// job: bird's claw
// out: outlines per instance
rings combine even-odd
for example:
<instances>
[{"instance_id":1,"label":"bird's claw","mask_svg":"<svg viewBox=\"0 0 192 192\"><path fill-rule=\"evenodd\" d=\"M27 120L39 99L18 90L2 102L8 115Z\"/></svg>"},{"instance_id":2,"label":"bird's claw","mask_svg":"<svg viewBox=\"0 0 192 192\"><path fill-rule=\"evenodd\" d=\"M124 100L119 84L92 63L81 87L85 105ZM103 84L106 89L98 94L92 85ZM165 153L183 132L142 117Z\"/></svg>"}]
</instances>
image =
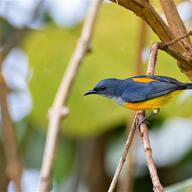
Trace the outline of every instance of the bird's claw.
<instances>
[{"instance_id":1,"label":"bird's claw","mask_svg":"<svg viewBox=\"0 0 192 192\"><path fill-rule=\"evenodd\" d=\"M138 128L141 124L146 123L148 126L149 122L148 120L147 122L147 118L143 118L141 121L137 121L136 124L136 125Z\"/></svg>"}]
</instances>

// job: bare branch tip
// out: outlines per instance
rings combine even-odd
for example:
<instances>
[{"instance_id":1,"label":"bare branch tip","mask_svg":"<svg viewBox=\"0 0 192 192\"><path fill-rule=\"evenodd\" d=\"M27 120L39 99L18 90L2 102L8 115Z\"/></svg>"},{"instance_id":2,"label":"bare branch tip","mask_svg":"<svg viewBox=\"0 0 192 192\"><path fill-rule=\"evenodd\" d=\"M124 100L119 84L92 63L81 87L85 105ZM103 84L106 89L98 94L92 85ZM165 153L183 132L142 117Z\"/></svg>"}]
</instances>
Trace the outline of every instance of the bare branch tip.
<instances>
[{"instance_id":1,"label":"bare branch tip","mask_svg":"<svg viewBox=\"0 0 192 192\"><path fill-rule=\"evenodd\" d=\"M65 107L61 108L61 109L60 113L61 111L61 116L64 117L68 115L69 113L69 108Z\"/></svg>"},{"instance_id":2,"label":"bare branch tip","mask_svg":"<svg viewBox=\"0 0 192 192\"><path fill-rule=\"evenodd\" d=\"M50 118L55 115L57 115L61 117L61 118L66 117L69 113L69 108L65 107L63 107L59 108L59 109L55 107L51 107L48 111L48 117Z\"/></svg>"}]
</instances>

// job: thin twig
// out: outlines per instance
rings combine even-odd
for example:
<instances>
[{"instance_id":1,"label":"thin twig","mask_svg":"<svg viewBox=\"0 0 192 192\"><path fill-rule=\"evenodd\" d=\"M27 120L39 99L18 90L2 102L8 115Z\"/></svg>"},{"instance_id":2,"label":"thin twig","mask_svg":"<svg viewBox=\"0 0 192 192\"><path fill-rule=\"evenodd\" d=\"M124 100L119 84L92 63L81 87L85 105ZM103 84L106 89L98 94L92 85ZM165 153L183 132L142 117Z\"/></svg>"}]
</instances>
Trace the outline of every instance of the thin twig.
<instances>
[{"instance_id":1,"label":"thin twig","mask_svg":"<svg viewBox=\"0 0 192 192\"><path fill-rule=\"evenodd\" d=\"M2 132L3 140L3 144L6 157L6 174L10 180L12 180L14 183L16 191L21 191L20 181L21 181L22 166L19 155L17 147L16 137L11 117L9 112L7 100L7 89L6 84L1 84L0 87L0 96L1 116ZM1 78L3 78L2 76L1 74Z\"/></svg>"},{"instance_id":2,"label":"thin twig","mask_svg":"<svg viewBox=\"0 0 192 192\"><path fill-rule=\"evenodd\" d=\"M152 157L152 152L150 144L148 137L148 131L147 127L145 123L142 123L140 126L140 132L142 133L141 138L143 143L148 166L152 180L153 186L155 192L161 192L164 190L163 189L160 183L157 173ZM136 127L137 122L141 122L141 117L144 118L144 112L142 111L137 111L128 136L124 149L117 167L113 178L110 186L108 192L113 192L115 188L118 178L120 174L125 161L130 147L131 142L132 142ZM149 75L153 75L154 73L159 43L153 43L151 49L148 66L147 73Z\"/></svg>"},{"instance_id":3,"label":"thin twig","mask_svg":"<svg viewBox=\"0 0 192 192\"><path fill-rule=\"evenodd\" d=\"M177 9L176 4L174 1L175 0L160 0L161 5L165 14L169 27L174 36L174 37L181 36L187 33L187 30L181 18ZM188 36L185 36L187 37L181 40L183 41L179 42L183 45L184 51L185 52L187 53L188 51L191 52L192 50L192 46L190 40Z\"/></svg>"},{"instance_id":4,"label":"thin twig","mask_svg":"<svg viewBox=\"0 0 192 192\"><path fill-rule=\"evenodd\" d=\"M173 41L165 42L156 42L152 44L151 49L150 55L149 57L149 61L148 65L147 72L148 75L152 75L154 74L154 70L156 63L157 56L158 50L159 49L167 49L168 47L182 39L183 39L191 35L192 35L192 31L189 31L189 32L172 40Z\"/></svg>"},{"instance_id":5,"label":"thin twig","mask_svg":"<svg viewBox=\"0 0 192 192\"><path fill-rule=\"evenodd\" d=\"M164 42L160 43L153 43L151 49L151 53L149 58L149 62L147 72L148 75L152 75L154 74L157 56L158 48L167 50L169 54L171 53L174 57L181 61L185 63L187 59L190 64L191 62L189 58L191 57L185 57L185 58L182 56L178 54L180 54L177 50L184 48L182 46L178 44L174 47L175 49L171 48L167 49L169 46L175 43L184 38L188 37L192 33L190 32L180 37L175 39L173 37L166 25L160 18L159 16L150 5L145 2L141 0L137 1L132 0L132 5L129 1L127 2L122 0L121 2L120 0L120 5L121 5L137 13L137 11L143 8L147 8L151 15L153 14L156 17L152 17L146 14L144 15L147 17L143 17L144 16L139 14L143 11L139 11L137 15L144 18L162 40L167 41L168 38L168 43ZM152 152L148 136L148 129L145 123L141 123L140 128L141 138L143 143L148 166L152 180L154 192L162 192L163 188L159 180L152 156ZM110 192L114 191L117 181L119 175L122 169L124 162L123 160L126 159L127 154L129 149L129 146L127 149L127 142L124 149L124 150L116 170L111 184L108 192ZM140 111L136 114L135 119L139 119L144 118L144 112ZM131 143L132 139L127 138L129 139L126 141ZM186 74L190 77L191 75L186 72ZM140 8L135 8L140 4ZM157 20L151 20L151 18L155 18ZM159 30L162 26L163 30ZM129 136L131 135L132 129L131 130ZM157 30L157 23L159 24ZM115 2L117 1L115 0L111 0ZM171 42L170 39L174 39ZM144 12L147 13L147 11ZM119 4L119 0L118 3Z\"/></svg>"},{"instance_id":6,"label":"thin twig","mask_svg":"<svg viewBox=\"0 0 192 192\"><path fill-rule=\"evenodd\" d=\"M153 185L153 188L154 192L160 192L164 191L164 190L160 182L157 172L152 156L152 151L148 135L148 129L146 123L142 123L140 126L140 131L142 142L143 142L146 159ZM131 128L124 149L117 167L113 178L110 186L108 192L113 192L115 188L118 178L120 174L125 161L128 153L131 142L132 142L136 127L136 121L139 122L144 118L144 111L137 111ZM159 48L163 48L172 44L186 37L187 36L191 35L191 30L189 33L175 39L169 42L162 42L160 43L156 42L152 44L149 59L147 71L147 75L154 75L158 50Z\"/></svg>"},{"instance_id":7,"label":"thin twig","mask_svg":"<svg viewBox=\"0 0 192 192\"><path fill-rule=\"evenodd\" d=\"M135 117L132 124L131 128L126 141L122 154L117 167L114 175L112 181L108 190L108 192L113 192L115 188L117 181L122 169L127 156L128 152L134 136L136 129L136 115Z\"/></svg>"},{"instance_id":8,"label":"thin twig","mask_svg":"<svg viewBox=\"0 0 192 192\"><path fill-rule=\"evenodd\" d=\"M23 36L23 33L18 33L19 30L15 30L12 36L6 41L4 45L2 45L2 49L0 52L0 104L1 108L0 112L1 116L2 136L4 150L6 158L6 174L9 180L13 181L16 191L21 191L21 187L20 185L22 170L22 165L20 157L17 146L16 135L15 136L14 126L9 112L7 100L8 89L2 73L2 69L4 60L13 47L14 47L19 44L19 43Z\"/></svg>"},{"instance_id":9,"label":"thin twig","mask_svg":"<svg viewBox=\"0 0 192 192\"><path fill-rule=\"evenodd\" d=\"M151 47L149 59L148 64L147 71L147 75L154 75L154 71L156 63L158 50L159 44L160 43L156 42L154 43L153 43Z\"/></svg>"},{"instance_id":10,"label":"thin twig","mask_svg":"<svg viewBox=\"0 0 192 192\"><path fill-rule=\"evenodd\" d=\"M143 145L148 167L152 181L153 187L154 192L163 192L164 190L160 182L157 172L152 155L152 150L149 139L148 134L148 128L145 122L139 126L139 128L141 137ZM147 75L154 75L155 69L156 61L158 50L159 43L153 43L151 47L151 50L148 64ZM145 119L145 112L143 111L139 111L137 114L137 122L141 122L144 117Z\"/></svg>"},{"instance_id":11,"label":"thin twig","mask_svg":"<svg viewBox=\"0 0 192 192\"><path fill-rule=\"evenodd\" d=\"M118 4L132 11L139 17L145 20L147 23L158 36L162 42L168 42L172 40L176 37L178 33L174 34L171 29L162 19L155 9L150 3L145 0L118 0ZM190 46L186 47L186 43L184 46L182 43L178 42L164 50L169 54L172 55L178 62L178 66L182 72L186 74L191 81L192 79L192 52ZM183 33L179 33L179 36L180 35L184 34L185 32ZM110 0L112 1L116 3L116 0ZM165 3L169 0L164 0ZM175 25L174 21L172 25ZM170 19L171 17L173 18L175 16L171 16Z\"/></svg>"},{"instance_id":12,"label":"thin twig","mask_svg":"<svg viewBox=\"0 0 192 192\"><path fill-rule=\"evenodd\" d=\"M3 141L3 145L6 158L6 176L7 176L9 180L13 181L15 188L16 191L22 191L20 184L21 180L22 170L22 164L18 150L17 145L16 136L13 123L10 115L7 100L8 89L2 73L2 69L4 60L12 49L17 46L21 43L21 41L29 30L27 26L27 24L31 24L34 20L37 13L40 8L39 5L45 0L39 0L34 10L34 14L32 16L31 20L22 28L18 29L14 29L14 30L12 34L9 38L8 37L2 46L2 48L0 52L0 103L1 109L0 111L1 115L2 137Z\"/></svg>"},{"instance_id":13,"label":"thin twig","mask_svg":"<svg viewBox=\"0 0 192 192\"><path fill-rule=\"evenodd\" d=\"M146 123L144 123L140 125L140 133L144 147L147 163L150 173L153 185L153 190L156 192L160 192L164 191L164 190L160 182L157 172L152 156L152 151L148 135L148 129L146 125ZM162 48L160 49L167 47L180 40L192 34L191 30L190 32L175 39L169 42L156 43L152 45L151 54L151 58L150 56L148 67L147 74L150 75L154 74L156 62L156 60L158 48ZM144 117L144 113L143 111L139 111L141 112L137 114L138 120L141 121Z\"/></svg>"},{"instance_id":14,"label":"thin twig","mask_svg":"<svg viewBox=\"0 0 192 192\"><path fill-rule=\"evenodd\" d=\"M191 35L192 35L192 31L189 31L189 32L176 38L171 41L167 42L162 42L159 44L159 48L161 49L165 49L169 47L171 45L179 41L180 40L185 38Z\"/></svg>"},{"instance_id":15,"label":"thin twig","mask_svg":"<svg viewBox=\"0 0 192 192\"><path fill-rule=\"evenodd\" d=\"M139 27L137 39L136 55L135 70L135 75L138 75L143 74L143 64L142 53L146 43L147 33L147 26L144 20L140 19L139 23ZM127 159L126 172L122 182L120 184L120 191L125 192L129 191L129 192L133 191L133 187L134 183L133 174L135 167L133 152L134 150L134 141L133 139L129 152ZM130 121L127 123L126 132L127 133L128 133L130 129L131 126ZM131 119L133 119L135 115L135 112L133 112L133 117L131 117ZM130 119L130 117L128 118Z\"/></svg>"},{"instance_id":16,"label":"thin twig","mask_svg":"<svg viewBox=\"0 0 192 192\"><path fill-rule=\"evenodd\" d=\"M142 123L139 128L139 130L143 145L144 146L144 150L148 167L152 181L153 187L154 192L163 192L164 190L160 182L157 172L152 155L152 150L149 139L148 134L148 128L146 124L147 123ZM139 113L137 113L137 116L138 122L142 121L142 120L145 116L143 111L139 111Z\"/></svg>"},{"instance_id":17,"label":"thin twig","mask_svg":"<svg viewBox=\"0 0 192 192\"><path fill-rule=\"evenodd\" d=\"M125 174L124 172L122 180L120 176L119 181L117 184L117 191L124 192L132 192L134 187L134 180L133 175L135 168L134 153L135 146L134 144L134 140L133 138L129 149L127 153L127 157L125 162L124 163L126 167L124 168L125 170ZM135 112L132 112L134 113L130 116L129 117L130 121L127 122L126 131L125 130L126 137L127 137L130 131L134 117L135 117ZM123 171L123 168L122 169Z\"/></svg>"},{"instance_id":18,"label":"thin twig","mask_svg":"<svg viewBox=\"0 0 192 192\"><path fill-rule=\"evenodd\" d=\"M65 75L64 75L57 92L52 106L49 114L49 118L48 131L46 141L45 148L40 176L40 182L39 191L43 192L49 190L51 170L55 153L59 130L59 125L61 118L66 117L67 111L65 106L70 89L75 78L79 67L84 56L90 49L90 43L94 28L97 14L102 0L97 0L92 2L82 30L81 36L78 42L75 50L70 61L67 69Z\"/></svg>"}]
</instances>

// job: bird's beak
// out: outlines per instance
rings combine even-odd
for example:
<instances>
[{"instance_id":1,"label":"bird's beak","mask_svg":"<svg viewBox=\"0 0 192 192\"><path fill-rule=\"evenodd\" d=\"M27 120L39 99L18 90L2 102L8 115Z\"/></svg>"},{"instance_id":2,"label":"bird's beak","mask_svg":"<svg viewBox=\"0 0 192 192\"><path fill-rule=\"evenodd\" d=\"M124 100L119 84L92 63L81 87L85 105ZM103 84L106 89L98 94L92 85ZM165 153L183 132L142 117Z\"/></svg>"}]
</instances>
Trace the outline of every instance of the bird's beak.
<instances>
[{"instance_id":1,"label":"bird's beak","mask_svg":"<svg viewBox=\"0 0 192 192\"><path fill-rule=\"evenodd\" d=\"M84 96L92 94L96 94L98 93L94 90L90 90L83 95Z\"/></svg>"}]
</instances>

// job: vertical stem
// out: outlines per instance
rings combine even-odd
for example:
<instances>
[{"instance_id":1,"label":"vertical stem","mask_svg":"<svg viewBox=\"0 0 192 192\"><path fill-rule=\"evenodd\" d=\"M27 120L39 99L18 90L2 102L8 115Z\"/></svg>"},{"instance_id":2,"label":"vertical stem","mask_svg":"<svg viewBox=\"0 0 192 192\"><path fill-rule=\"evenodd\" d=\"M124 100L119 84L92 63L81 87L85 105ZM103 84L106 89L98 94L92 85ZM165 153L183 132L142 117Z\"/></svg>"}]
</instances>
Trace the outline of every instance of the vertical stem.
<instances>
[{"instance_id":1,"label":"vertical stem","mask_svg":"<svg viewBox=\"0 0 192 192\"><path fill-rule=\"evenodd\" d=\"M139 128L140 132L141 139L144 147L144 150L148 167L152 181L153 187L153 191L156 192L163 192L164 190L160 182L155 165L152 155L152 150L149 139L148 134L148 126L147 128L146 123L142 123ZM138 122L140 122L145 116L143 111L141 111L137 114Z\"/></svg>"},{"instance_id":2,"label":"vertical stem","mask_svg":"<svg viewBox=\"0 0 192 192\"><path fill-rule=\"evenodd\" d=\"M9 179L13 181L15 185L16 191L21 191L20 183L21 179L22 167L20 160L16 142L16 137L13 126L11 118L9 112L7 101L7 88L5 82L4 82L2 74L0 76L1 81L0 90L0 102L1 110L0 110L2 125L2 132L4 149L6 157L6 162L7 160L6 167L6 173Z\"/></svg>"},{"instance_id":3,"label":"vertical stem","mask_svg":"<svg viewBox=\"0 0 192 192\"><path fill-rule=\"evenodd\" d=\"M118 191L123 192L132 192L134 187L134 178L133 178L135 167L135 163L134 159L135 161L133 154L135 148L134 147L134 140L132 140L132 145L130 147L129 152L127 156L127 163L124 177L123 177L122 181L120 180L118 188ZM131 125L132 122L128 121L126 131L126 135L130 131ZM133 120L135 115L133 112L133 116L129 118Z\"/></svg>"},{"instance_id":4,"label":"vertical stem","mask_svg":"<svg viewBox=\"0 0 192 192\"><path fill-rule=\"evenodd\" d=\"M7 38L4 44L0 45L1 48L0 53L0 108L1 123L2 129L3 145L6 158L6 175L8 179L13 181L15 186L16 191L20 192L21 190L20 181L21 183L22 168L22 164L18 150L17 145L16 136L13 123L10 115L7 100L8 91L7 90L7 86L4 79L2 72L3 62L6 57L9 53L14 47L19 45L21 41L25 36L29 29L27 25L22 28L14 28L11 35ZM35 19L37 14L38 14L42 4L44 0L39 0L33 13L31 19L28 24L32 23Z\"/></svg>"},{"instance_id":5,"label":"vertical stem","mask_svg":"<svg viewBox=\"0 0 192 192\"><path fill-rule=\"evenodd\" d=\"M0 191L7 191L7 187L9 182L9 179L6 174L6 159L4 150L3 145L3 144L0 140L0 163L1 161L0 166Z\"/></svg>"},{"instance_id":6,"label":"vertical stem","mask_svg":"<svg viewBox=\"0 0 192 192\"><path fill-rule=\"evenodd\" d=\"M59 125L61 118L66 116L67 112L65 105L70 92L70 90L84 56L90 49L90 43L94 28L97 14L102 0L96 0L92 2L89 11L83 26L81 35L74 52L69 63L69 64L58 89L51 109L49 115L49 120L48 129L45 147L40 175L40 182L39 191L44 192L49 190L51 171L54 158L58 138L59 130Z\"/></svg>"},{"instance_id":7,"label":"vertical stem","mask_svg":"<svg viewBox=\"0 0 192 192\"><path fill-rule=\"evenodd\" d=\"M112 181L108 190L108 192L113 192L116 186L117 181L123 167L125 161L127 157L128 152L130 148L130 146L132 142L136 129L136 115L135 117L132 124L130 131L125 144L121 157L118 164L114 175Z\"/></svg>"},{"instance_id":8,"label":"vertical stem","mask_svg":"<svg viewBox=\"0 0 192 192\"><path fill-rule=\"evenodd\" d=\"M154 192L163 192L164 190L160 182L155 165L153 159L152 154L152 150L149 139L148 134L148 128L146 124L147 123L142 123L139 128L142 142L143 143L145 155L147 162L148 167L152 181L153 187ZM151 47L149 60L148 64L147 73L149 75L154 75L155 71L156 62L158 50L159 43L153 43ZM142 120L145 116L145 112L143 111L138 111L137 116L138 122L141 122Z\"/></svg>"},{"instance_id":9,"label":"vertical stem","mask_svg":"<svg viewBox=\"0 0 192 192\"><path fill-rule=\"evenodd\" d=\"M156 42L152 44L151 47L149 59L148 64L147 71L147 75L154 75L155 71L156 62L157 58L158 49L159 45L160 44Z\"/></svg>"},{"instance_id":10,"label":"vertical stem","mask_svg":"<svg viewBox=\"0 0 192 192\"><path fill-rule=\"evenodd\" d=\"M179 14L176 6L174 1L172 0L160 0L160 2L164 11L165 15L167 19L167 21L169 25L169 27L174 36L177 37L183 35L187 33L187 31L183 22ZM190 38L189 37L185 37L187 38L180 40L186 45L187 45L191 48Z\"/></svg>"},{"instance_id":11,"label":"vertical stem","mask_svg":"<svg viewBox=\"0 0 192 192\"><path fill-rule=\"evenodd\" d=\"M142 55L143 49L145 46L147 34L147 26L144 20L140 19L138 24L139 24L137 40L136 56L135 71L135 75L139 75L143 74L143 68ZM120 190L123 192L127 192L127 191L131 192L133 189L133 179L134 163L133 155L134 145L132 144L130 151L128 155L128 158L126 174L123 179L123 180L120 184ZM128 121L126 131L127 133L130 129L130 124ZM134 115L135 117L135 112ZM134 142L133 140L132 142Z\"/></svg>"}]
</instances>

